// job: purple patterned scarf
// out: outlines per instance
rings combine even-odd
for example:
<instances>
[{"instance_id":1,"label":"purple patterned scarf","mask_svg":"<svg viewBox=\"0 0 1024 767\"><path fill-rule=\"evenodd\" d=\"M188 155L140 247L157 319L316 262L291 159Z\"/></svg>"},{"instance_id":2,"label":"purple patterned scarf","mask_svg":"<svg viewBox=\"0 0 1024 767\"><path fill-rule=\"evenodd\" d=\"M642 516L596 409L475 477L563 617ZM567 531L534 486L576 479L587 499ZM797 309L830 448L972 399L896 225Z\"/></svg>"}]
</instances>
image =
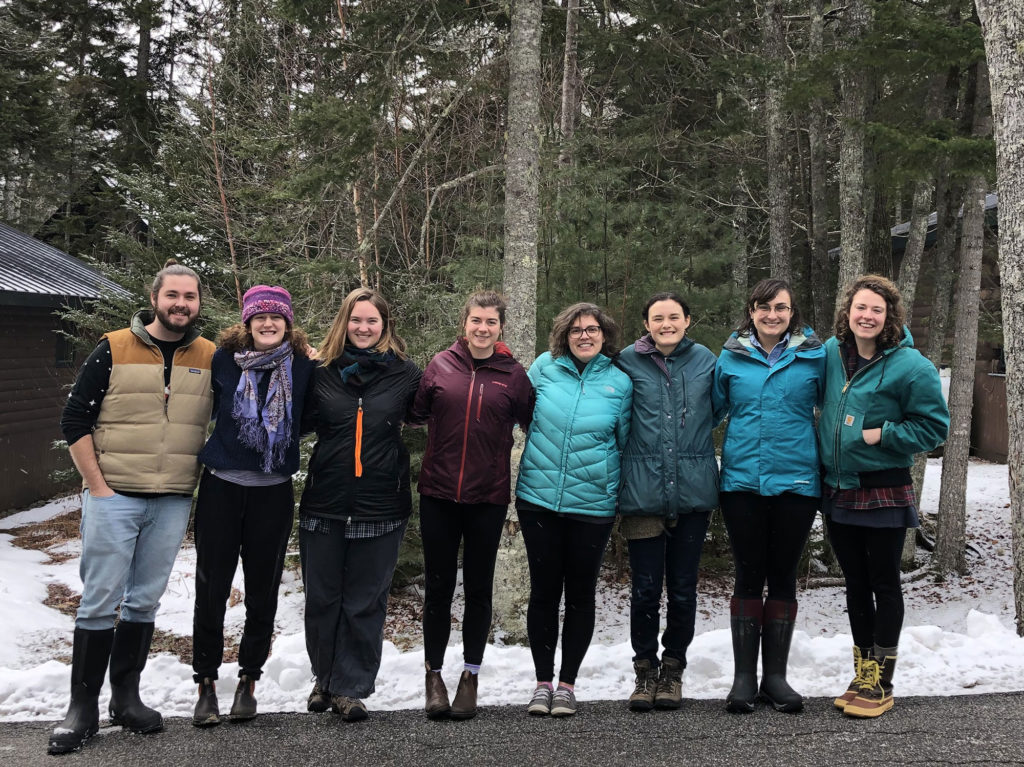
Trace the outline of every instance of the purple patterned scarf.
<instances>
[{"instance_id":1,"label":"purple patterned scarf","mask_svg":"<svg viewBox=\"0 0 1024 767\"><path fill-rule=\"evenodd\" d=\"M247 350L234 353L234 361L242 371L238 386L234 394L232 414L239 426L239 437L242 444L260 453L262 457L262 471L270 473L273 467L283 465L287 449L292 439L292 373L293 353L290 343L285 341L277 348L265 351ZM261 413L259 408L257 378L252 371L271 371L265 402Z\"/></svg>"}]
</instances>

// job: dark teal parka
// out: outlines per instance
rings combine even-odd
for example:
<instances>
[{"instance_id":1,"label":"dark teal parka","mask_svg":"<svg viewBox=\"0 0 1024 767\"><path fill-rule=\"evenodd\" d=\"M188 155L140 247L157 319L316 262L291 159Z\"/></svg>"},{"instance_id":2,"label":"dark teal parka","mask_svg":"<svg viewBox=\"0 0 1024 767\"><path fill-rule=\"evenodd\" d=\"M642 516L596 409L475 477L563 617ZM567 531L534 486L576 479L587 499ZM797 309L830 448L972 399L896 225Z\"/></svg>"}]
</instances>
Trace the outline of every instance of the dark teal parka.
<instances>
[{"instance_id":1,"label":"dark teal parka","mask_svg":"<svg viewBox=\"0 0 1024 767\"><path fill-rule=\"evenodd\" d=\"M619 513L625 516L659 516L671 521L681 514L715 509L718 504L718 469L711 432L719 420L713 413L712 389L716 358L710 350L685 337L667 358L658 352L650 336L646 335L619 355L617 365L630 376L633 386L631 430L622 458L622 481L619 494Z\"/></svg>"}]
</instances>

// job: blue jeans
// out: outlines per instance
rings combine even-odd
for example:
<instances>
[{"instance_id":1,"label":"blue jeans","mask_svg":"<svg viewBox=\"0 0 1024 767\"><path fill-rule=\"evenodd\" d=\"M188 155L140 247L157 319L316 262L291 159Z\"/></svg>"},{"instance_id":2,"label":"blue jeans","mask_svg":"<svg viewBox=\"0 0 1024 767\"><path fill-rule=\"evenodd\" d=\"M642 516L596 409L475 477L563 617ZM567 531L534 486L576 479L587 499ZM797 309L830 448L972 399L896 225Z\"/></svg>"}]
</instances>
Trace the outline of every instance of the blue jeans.
<instances>
[{"instance_id":1,"label":"blue jeans","mask_svg":"<svg viewBox=\"0 0 1024 767\"><path fill-rule=\"evenodd\" d=\"M80 575L83 582L83 591L75 626L89 630L103 630L114 626L117 607L121 604L121 619L139 623L153 622L188 524L192 501L191 497L172 495L149 498L128 497L119 494L106 498L97 498L84 491L81 526L82 548Z\"/></svg>"},{"instance_id":2,"label":"blue jeans","mask_svg":"<svg viewBox=\"0 0 1024 767\"><path fill-rule=\"evenodd\" d=\"M630 617L632 646L635 654L633 660L649 660L654 667L658 666L658 633L660 625L660 605L663 582L668 596L666 628L662 636L663 656L679 660L682 666L686 667L686 651L694 636L698 572L701 553L710 518L710 512L693 512L679 515L676 526L655 537L628 541L632 579Z\"/></svg>"}]
</instances>

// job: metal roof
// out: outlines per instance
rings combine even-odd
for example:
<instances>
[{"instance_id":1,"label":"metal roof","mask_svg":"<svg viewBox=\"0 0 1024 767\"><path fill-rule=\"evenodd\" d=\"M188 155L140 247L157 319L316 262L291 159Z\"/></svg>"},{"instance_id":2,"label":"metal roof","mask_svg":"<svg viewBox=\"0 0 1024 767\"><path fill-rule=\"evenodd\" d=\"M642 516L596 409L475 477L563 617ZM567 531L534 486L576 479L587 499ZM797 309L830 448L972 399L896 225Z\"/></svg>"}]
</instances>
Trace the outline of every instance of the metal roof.
<instances>
[{"instance_id":1,"label":"metal roof","mask_svg":"<svg viewBox=\"0 0 1024 767\"><path fill-rule=\"evenodd\" d=\"M113 293L129 296L129 292L77 258L0 222L0 303L58 305L69 299L97 299L104 293Z\"/></svg>"}]
</instances>

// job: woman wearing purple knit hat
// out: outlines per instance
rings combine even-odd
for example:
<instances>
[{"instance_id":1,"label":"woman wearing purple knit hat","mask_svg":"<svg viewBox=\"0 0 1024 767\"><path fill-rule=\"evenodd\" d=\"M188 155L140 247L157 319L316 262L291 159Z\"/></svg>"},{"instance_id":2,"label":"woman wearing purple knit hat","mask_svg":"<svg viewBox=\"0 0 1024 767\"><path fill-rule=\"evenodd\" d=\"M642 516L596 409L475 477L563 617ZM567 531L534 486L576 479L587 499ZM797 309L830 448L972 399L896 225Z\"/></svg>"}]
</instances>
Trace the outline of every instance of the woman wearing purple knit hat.
<instances>
[{"instance_id":1,"label":"woman wearing purple knit hat","mask_svg":"<svg viewBox=\"0 0 1024 767\"><path fill-rule=\"evenodd\" d=\"M192 724L210 727L221 722L215 687L224 647L223 634L225 610L240 555L243 569L246 617L238 655L240 677L229 716L232 721L244 721L256 716L255 686L270 650L285 551L293 520L294 502L291 478L299 467L299 441L303 407L315 364L310 358L306 335L294 326L290 293L282 287L259 285L250 288L243 297L242 322L223 330L212 363L215 429L198 458L206 467L200 482L194 524L197 559L193 638L193 671L200 690Z\"/></svg>"}]
</instances>

